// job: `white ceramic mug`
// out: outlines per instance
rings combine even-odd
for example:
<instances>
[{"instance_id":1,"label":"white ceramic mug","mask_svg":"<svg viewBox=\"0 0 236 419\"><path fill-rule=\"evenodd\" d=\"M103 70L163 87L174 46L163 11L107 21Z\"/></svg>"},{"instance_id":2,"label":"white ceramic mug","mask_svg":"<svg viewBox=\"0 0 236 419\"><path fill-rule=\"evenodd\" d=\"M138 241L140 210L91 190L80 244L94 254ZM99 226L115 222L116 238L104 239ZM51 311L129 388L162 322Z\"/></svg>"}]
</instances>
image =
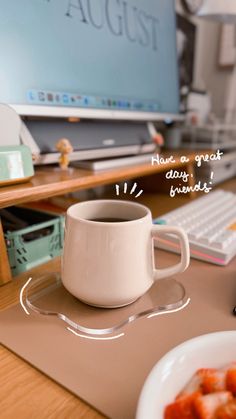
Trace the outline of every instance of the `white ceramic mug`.
<instances>
[{"instance_id":1,"label":"white ceramic mug","mask_svg":"<svg viewBox=\"0 0 236 419\"><path fill-rule=\"evenodd\" d=\"M64 248L62 262L62 281L66 289L72 294L84 302L94 306L111 308L123 306L131 303L144 294L152 285L154 281L171 276L186 269L189 263L189 246L187 236L181 228L162 225L153 225L151 213L147 207L133 202L114 200L96 200L79 203L71 206L67 211L66 219ZM154 256L153 239L163 233L170 233L178 236L181 246L181 260L178 264L162 269L156 269L154 265ZM113 222L105 220L114 218L123 220ZM94 219L102 219L107 221L94 221Z\"/></svg>"}]
</instances>

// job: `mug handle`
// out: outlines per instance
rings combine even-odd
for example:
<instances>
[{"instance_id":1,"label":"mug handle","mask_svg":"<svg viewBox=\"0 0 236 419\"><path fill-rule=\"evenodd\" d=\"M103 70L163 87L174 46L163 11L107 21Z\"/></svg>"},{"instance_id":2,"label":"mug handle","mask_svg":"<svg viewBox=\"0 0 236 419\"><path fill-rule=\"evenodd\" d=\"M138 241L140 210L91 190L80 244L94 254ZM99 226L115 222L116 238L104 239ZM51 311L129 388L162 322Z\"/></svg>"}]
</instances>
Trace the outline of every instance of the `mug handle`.
<instances>
[{"instance_id":1,"label":"mug handle","mask_svg":"<svg viewBox=\"0 0 236 419\"><path fill-rule=\"evenodd\" d=\"M157 238L157 234L175 234L179 238L181 251L181 260L179 263L166 268L160 269L154 269L154 280L162 279L176 274L184 271L188 267L190 259L189 241L187 235L183 229L178 227L162 225L153 225L151 232L152 238Z\"/></svg>"}]
</instances>

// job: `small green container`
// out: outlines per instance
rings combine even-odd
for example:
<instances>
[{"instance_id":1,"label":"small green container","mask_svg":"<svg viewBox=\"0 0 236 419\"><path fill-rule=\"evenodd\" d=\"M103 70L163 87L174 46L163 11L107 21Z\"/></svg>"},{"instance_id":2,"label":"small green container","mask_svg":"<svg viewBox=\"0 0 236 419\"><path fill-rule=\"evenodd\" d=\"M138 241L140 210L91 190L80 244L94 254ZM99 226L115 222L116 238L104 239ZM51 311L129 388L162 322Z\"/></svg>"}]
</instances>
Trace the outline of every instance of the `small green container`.
<instances>
[{"instance_id":1,"label":"small green container","mask_svg":"<svg viewBox=\"0 0 236 419\"><path fill-rule=\"evenodd\" d=\"M28 181L34 174L31 151L29 147L24 145L17 146L0 146L0 187L8 184Z\"/></svg>"},{"instance_id":2,"label":"small green container","mask_svg":"<svg viewBox=\"0 0 236 419\"><path fill-rule=\"evenodd\" d=\"M55 214L19 207L11 207L6 210L1 210L0 213L9 260L9 262L13 276L17 275L30 269L36 266L47 262L55 257L60 255L62 250L64 237L64 216L59 216ZM16 228L20 226L22 228Z\"/></svg>"}]
</instances>

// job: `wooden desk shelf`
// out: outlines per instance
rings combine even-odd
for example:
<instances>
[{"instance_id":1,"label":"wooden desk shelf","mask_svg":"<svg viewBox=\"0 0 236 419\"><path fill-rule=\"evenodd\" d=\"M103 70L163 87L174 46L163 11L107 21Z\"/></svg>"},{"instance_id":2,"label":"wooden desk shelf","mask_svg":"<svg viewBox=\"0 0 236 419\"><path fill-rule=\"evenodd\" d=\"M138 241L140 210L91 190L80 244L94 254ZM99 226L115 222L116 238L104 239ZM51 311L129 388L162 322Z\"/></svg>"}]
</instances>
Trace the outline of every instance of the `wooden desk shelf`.
<instances>
[{"instance_id":1,"label":"wooden desk shelf","mask_svg":"<svg viewBox=\"0 0 236 419\"><path fill-rule=\"evenodd\" d=\"M172 154L176 163L169 163L162 165L157 164L153 165L151 163L114 169L95 173L91 171L71 168L67 171L62 171L57 167L49 166L36 168L35 175L29 182L0 188L0 208L8 207L14 205L45 199L75 191L92 188L102 185L110 184L140 177L157 174L173 168L175 169L185 167L189 172L193 172L193 165L195 161L195 152L172 152L168 151L161 154L162 158L167 158ZM11 278L9 267L6 256L6 251L2 229L0 229L0 285L8 282ZM181 163L180 156L184 154L189 159L188 163Z\"/></svg>"},{"instance_id":2,"label":"wooden desk shelf","mask_svg":"<svg viewBox=\"0 0 236 419\"><path fill-rule=\"evenodd\" d=\"M166 152L161 155L167 158L171 153L177 162L163 165L157 165L145 164L114 169L95 173L91 171L71 168L67 171L62 171L57 168L48 166L44 167L36 168L35 175L30 182L0 188L0 209L9 206L48 198L54 196L62 195L69 192L96 187L97 186L104 185L139 177L146 176L162 172L171 168L186 167L186 163L180 163L180 153L174 153ZM190 166L194 163L195 153L191 152L183 153L188 157Z\"/></svg>"}]
</instances>

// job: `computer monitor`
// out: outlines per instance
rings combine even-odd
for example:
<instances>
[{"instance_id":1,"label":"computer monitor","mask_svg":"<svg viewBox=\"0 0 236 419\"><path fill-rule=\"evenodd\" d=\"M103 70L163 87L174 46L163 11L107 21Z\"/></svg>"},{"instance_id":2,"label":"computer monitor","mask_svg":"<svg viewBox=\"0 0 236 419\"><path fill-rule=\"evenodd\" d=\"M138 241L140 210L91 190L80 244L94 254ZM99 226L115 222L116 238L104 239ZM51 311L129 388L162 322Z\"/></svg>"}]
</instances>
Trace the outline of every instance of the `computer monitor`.
<instances>
[{"instance_id":1,"label":"computer monitor","mask_svg":"<svg viewBox=\"0 0 236 419\"><path fill-rule=\"evenodd\" d=\"M21 116L66 117L150 121L179 118L179 93L176 46L175 0L21 0L0 1L0 54L1 58L0 73L0 102L10 104Z\"/></svg>"}]
</instances>

